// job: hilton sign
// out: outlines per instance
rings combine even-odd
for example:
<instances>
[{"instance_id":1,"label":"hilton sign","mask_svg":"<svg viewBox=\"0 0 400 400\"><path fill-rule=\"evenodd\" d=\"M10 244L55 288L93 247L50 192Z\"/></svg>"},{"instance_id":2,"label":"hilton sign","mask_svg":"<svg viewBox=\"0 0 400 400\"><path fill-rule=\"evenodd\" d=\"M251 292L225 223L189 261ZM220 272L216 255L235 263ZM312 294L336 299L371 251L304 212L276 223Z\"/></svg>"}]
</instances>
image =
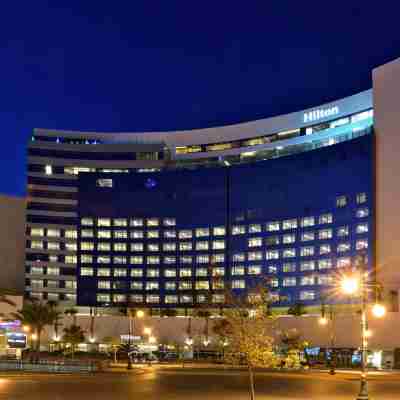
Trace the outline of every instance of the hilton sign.
<instances>
[{"instance_id":1,"label":"hilton sign","mask_svg":"<svg viewBox=\"0 0 400 400\"><path fill-rule=\"evenodd\" d=\"M313 122L329 117L339 114L339 107L337 106L336 106L324 109L319 109L304 113L304 123Z\"/></svg>"}]
</instances>

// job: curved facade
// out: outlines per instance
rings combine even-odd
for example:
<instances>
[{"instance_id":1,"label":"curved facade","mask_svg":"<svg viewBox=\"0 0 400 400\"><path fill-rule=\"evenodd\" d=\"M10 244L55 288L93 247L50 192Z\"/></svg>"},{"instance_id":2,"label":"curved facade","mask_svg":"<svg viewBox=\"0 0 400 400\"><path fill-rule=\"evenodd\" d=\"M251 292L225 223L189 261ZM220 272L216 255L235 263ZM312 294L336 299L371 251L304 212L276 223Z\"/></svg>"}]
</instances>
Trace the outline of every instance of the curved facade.
<instances>
[{"instance_id":1,"label":"curved facade","mask_svg":"<svg viewBox=\"0 0 400 400\"><path fill-rule=\"evenodd\" d=\"M371 196L373 183L372 160L373 134L372 91L367 91L342 100L311 109L286 115L233 126L178 132L135 134L84 133L36 129L28 148L28 188L26 266L26 294L67 303L76 304L78 283L78 304L117 307L125 302L145 304L155 308L164 306L185 307L202 303L207 290L212 292L214 303L222 303L222 285L229 285L238 290L246 290L259 275L267 278L278 303L284 305L297 301L311 304L319 301L321 290L329 281L329 271L348 264L357 252L371 247L373 205ZM99 226L103 221L111 226Z\"/></svg>"}]
</instances>

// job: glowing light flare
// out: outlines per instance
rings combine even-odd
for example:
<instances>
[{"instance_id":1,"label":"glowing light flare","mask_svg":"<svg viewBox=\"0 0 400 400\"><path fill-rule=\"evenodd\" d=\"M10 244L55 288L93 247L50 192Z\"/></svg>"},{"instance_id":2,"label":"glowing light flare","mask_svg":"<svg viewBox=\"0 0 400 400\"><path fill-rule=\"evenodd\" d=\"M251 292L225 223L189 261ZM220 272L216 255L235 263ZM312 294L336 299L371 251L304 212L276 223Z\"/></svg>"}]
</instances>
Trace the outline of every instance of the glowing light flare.
<instances>
[{"instance_id":1,"label":"glowing light flare","mask_svg":"<svg viewBox=\"0 0 400 400\"><path fill-rule=\"evenodd\" d=\"M138 310L136 313L136 317L139 318L143 318L145 314L143 310Z\"/></svg>"},{"instance_id":2,"label":"glowing light flare","mask_svg":"<svg viewBox=\"0 0 400 400\"><path fill-rule=\"evenodd\" d=\"M329 320L325 317L321 317L319 320L319 324L322 325L327 325L328 321Z\"/></svg>"},{"instance_id":3,"label":"glowing light flare","mask_svg":"<svg viewBox=\"0 0 400 400\"><path fill-rule=\"evenodd\" d=\"M375 317L379 318L383 317L386 313L386 307L378 303L375 303L372 308L372 312Z\"/></svg>"},{"instance_id":4,"label":"glowing light flare","mask_svg":"<svg viewBox=\"0 0 400 400\"><path fill-rule=\"evenodd\" d=\"M156 343L156 338L154 336L150 336L148 341L150 341L148 342L152 344Z\"/></svg>"},{"instance_id":5,"label":"glowing light flare","mask_svg":"<svg viewBox=\"0 0 400 400\"><path fill-rule=\"evenodd\" d=\"M341 282L341 287L342 291L346 294L352 294L356 293L359 289L360 287L360 283L358 278L356 277L344 277Z\"/></svg>"},{"instance_id":6,"label":"glowing light flare","mask_svg":"<svg viewBox=\"0 0 400 400\"><path fill-rule=\"evenodd\" d=\"M152 330L150 329L152 328L146 327L145 327L143 331L145 333L143 334L150 335L151 335Z\"/></svg>"}]
</instances>

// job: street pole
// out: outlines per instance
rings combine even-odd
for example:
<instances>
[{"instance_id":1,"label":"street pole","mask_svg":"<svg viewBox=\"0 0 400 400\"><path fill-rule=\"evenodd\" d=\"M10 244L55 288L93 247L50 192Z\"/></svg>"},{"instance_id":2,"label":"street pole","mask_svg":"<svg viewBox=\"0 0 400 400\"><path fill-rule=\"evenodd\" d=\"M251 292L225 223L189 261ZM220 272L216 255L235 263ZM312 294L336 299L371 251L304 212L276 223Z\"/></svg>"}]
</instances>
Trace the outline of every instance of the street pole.
<instances>
[{"instance_id":1,"label":"street pole","mask_svg":"<svg viewBox=\"0 0 400 400\"><path fill-rule=\"evenodd\" d=\"M132 327L132 323L131 314L129 309L127 309L128 320L129 324L128 341L128 349L127 354L128 358L127 369L130 370L132 369L132 364L130 355L131 345Z\"/></svg>"},{"instance_id":2,"label":"street pole","mask_svg":"<svg viewBox=\"0 0 400 400\"><path fill-rule=\"evenodd\" d=\"M330 305L330 311L331 331L330 341L331 351L331 357L330 370L330 374L333 375L335 374L335 368L336 356L334 348L335 335L334 332L334 316L333 312L332 305Z\"/></svg>"},{"instance_id":3,"label":"street pole","mask_svg":"<svg viewBox=\"0 0 400 400\"><path fill-rule=\"evenodd\" d=\"M361 267L361 280L360 287L362 299L361 318L361 369L360 386L360 390L358 395L357 400L369 400L367 378L366 363L367 365L367 315L366 311L367 305L367 295L365 277L365 269ZM364 265L361 266L364 267Z\"/></svg>"}]
</instances>

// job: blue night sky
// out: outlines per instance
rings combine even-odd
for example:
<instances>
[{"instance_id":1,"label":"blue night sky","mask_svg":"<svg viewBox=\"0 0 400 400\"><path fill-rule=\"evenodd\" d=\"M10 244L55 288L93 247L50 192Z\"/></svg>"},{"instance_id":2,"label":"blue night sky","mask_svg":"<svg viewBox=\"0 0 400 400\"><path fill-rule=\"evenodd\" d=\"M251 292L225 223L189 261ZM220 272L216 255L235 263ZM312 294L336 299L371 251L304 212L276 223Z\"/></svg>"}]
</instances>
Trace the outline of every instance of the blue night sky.
<instances>
[{"instance_id":1,"label":"blue night sky","mask_svg":"<svg viewBox=\"0 0 400 400\"><path fill-rule=\"evenodd\" d=\"M1 193L21 195L25 193L26 142L34 127L91 131L143 131L197 128L241 122L294 111L346 96L371 87L370 69L400 56L399 6L396 1L296 1L292 0L234 1L217 0L211 1L138 0L130 1L69 1L16 0L2 2L0 9L0 124L2 142L0 148Z\"/></svg>"}]
</instances>

